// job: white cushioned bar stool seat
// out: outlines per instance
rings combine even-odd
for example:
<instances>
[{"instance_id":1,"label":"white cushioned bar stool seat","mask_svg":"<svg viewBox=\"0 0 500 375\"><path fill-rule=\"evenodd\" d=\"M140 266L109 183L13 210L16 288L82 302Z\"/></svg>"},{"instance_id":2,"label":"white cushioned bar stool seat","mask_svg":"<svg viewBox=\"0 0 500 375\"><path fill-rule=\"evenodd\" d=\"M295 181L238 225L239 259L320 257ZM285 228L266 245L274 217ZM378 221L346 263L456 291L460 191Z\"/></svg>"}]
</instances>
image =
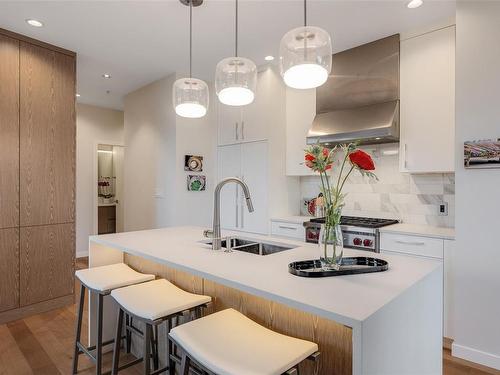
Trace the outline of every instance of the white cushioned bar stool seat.
<instances>
[{"instance_id":1,"label":"white cushioned bar stool seat","mask_svg":"<svg viewBox=\"0 0 500 375\"><path fill-rule=\"evenodd\" d=\"M178 318L193 315L197 317L201 316L203 308L211 302L211 297L186 292L165 279L160 279L112 290L110 294L119 306L115 339L118 340L121 334L123 317L125 312L135 319L136 318L144 324L144 333L139 334L144 342L143 352L144 374L151 374L150 355L152 349L154 355L158 356L158 326L165 322L167 327L167 335L176 320L176 325L179 321ZM154 375L167 371L172 374L173 363L171 357L172 347L169 343L167 350L168 361L165 368L159 369L158 361L154 361ZM120 369L119 362L120 350L116 345L113 356L112 375L117 374ZM138 334L134 328L133 333ZM121 368L128 366L123 364Z\"/></svg>"},{"instance_id":2,"label":"white cushioned bar stool seat","mask_svg":"<svg viewBox=\"0 0 500 375\"><path fill-rule=\"evenodd\" d=\"M208 370L219 375L276 375L285 373L318 351L318 347L316 343L279 334L260 325L233 309L227 309L171 329L169 336L191 359Z\"/></svg>"},{"instance_id":3,"label":"white cushioned bar stool seat","mask_svg":"<svg viewBox=\"0 0 500 375\"><path fill-rule=\"evenodd\" d=\"M117 288L119 288L135 284L150 281L155 279L155 276L150 274L143 274L134 270L124 263L119 263L115 264L102 266L79 270L75 274L77 278L91 290L99 292L107 292Z\"/></svg>"},{"instance_id":4,"label":"white cushioned bar stool seat","mask_svg":"<svg viewBox=\"0 0 500 375\"><path fill-rule=\"evenodd\" d=\"M84 353L96 363L96 375L101 375L102 371L102 350L105 345L112 344L119 347L121 343L122 337L120 336L114 340L110 340L103 342L102 338L103 324L103 317L104 299L113 289L150 281L155 279L155 275L139 273L123 263L108 265L79 270L75 272L75 276L79 279L81 283L80 300L79 300L75 342L72 371L72 375L78 373L78 361L79 355ZM90 346L84 345L81 341L81 333L85 293L86 289L96 293L97 297L96 311L97 313L97 332L96 345ZM128 353L130 350L130 336L127 332L126 339ZM129 328L129 317L128 315L126 324Z\"/></svg>"},{"instance_id":5,"label":"white cushioned bar stool seat","mask_svg":"<svg viewBox=\"0 0 500 375\"><path fill-rule=\"evenodd\" d=\"M130 286L124 288L116 289L111 292L111 296L115 299L117 303L127 311L136 316L143 319L152 321L208 303L211 301L211 297L187 292L179 288L165 279L160 279L149 282Z\"/></svg>"}]
</instances>

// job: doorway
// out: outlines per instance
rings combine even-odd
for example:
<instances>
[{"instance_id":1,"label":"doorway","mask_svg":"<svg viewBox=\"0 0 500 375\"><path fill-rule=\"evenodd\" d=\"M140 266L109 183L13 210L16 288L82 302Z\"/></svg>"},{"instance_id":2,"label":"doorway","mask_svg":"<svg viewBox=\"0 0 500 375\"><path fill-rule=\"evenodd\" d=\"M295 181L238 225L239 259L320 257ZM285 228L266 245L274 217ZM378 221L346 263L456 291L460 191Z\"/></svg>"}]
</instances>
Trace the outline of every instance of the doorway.
<instances>
[{"instance_id":1,"label":"doorway","mask_svg":"<svg viewBox=\"0 0 500 375\"><path fill-rule=\"evenodd\" d=\"M97 174L96 178L97 184L96 188L97 200L97 234L107 234L120 232L124 231L123 216L123 170L124 148L122 145L97 144Z\"/></svg>"}]
</instances>

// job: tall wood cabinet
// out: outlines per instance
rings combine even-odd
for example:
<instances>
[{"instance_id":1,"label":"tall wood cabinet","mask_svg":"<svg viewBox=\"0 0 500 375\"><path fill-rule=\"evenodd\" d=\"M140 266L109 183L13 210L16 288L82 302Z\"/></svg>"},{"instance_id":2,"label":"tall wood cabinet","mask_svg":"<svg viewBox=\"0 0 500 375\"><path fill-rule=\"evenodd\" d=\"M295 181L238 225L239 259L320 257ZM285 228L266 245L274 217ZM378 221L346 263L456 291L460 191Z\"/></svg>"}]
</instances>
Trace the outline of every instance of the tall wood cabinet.
<instances>
[{"instance_id":1,"label":"tall wood cabinet","mask_svg":"<svg viewBox=\"0 0 500 375\"><path fill-rule=\"evenodd\" d=\"M63 305L72 301L74 284L75 224L75 140L76 134L75 103L76 57L74 53L4 30L0 30L0 124L0 323L34 313Z\"/></svg>"}]
</instances>

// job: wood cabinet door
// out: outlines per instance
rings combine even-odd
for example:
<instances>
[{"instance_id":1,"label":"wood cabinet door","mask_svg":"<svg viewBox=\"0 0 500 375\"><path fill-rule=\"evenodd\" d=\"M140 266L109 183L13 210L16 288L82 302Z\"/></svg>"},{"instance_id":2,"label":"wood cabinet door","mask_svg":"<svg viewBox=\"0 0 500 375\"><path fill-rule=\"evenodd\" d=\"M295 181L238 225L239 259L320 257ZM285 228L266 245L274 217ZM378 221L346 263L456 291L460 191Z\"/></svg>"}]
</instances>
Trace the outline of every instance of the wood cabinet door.
<instances>
[{"instance_id":1,"label":"wood cabinet door","mask_svg":"<svg viewBox=\"0 0 500 375\"><path fill-rule=\"evenodd\" d=\"M75 58L27 43L21 42L20 49L20 194L20 218L21 226L74 222L75 192Z\"/></svg>"},{"instance_id":2,"label":"wood cabinet door","mask_svg":"<svg viewBox=\"0 0 500 375\"><path fill-rule=\"evenodd\" d=\"M0 228L4 228L15 227L19 225L19 42L13 39L0 35Z\"/></svg>"},{"instance_id":3,"label":"wood cabinet door","mask_svg":"<svg viewBox=\"0 0 500 375\"><path fill-rule=\"evenodd\" d=\"M16 228L0 229L0 312L10 310L19 307L19 230Z\"/></svg>"},{"instance_id":4,"label":"wood cabinet door","mask_svg":"<svg viewBox=\"0 0 500 375\"><path fill-rule=\"evenodd\" d=\"M20 305L25 306L71 294L74 290L74 265L75 243L75 228L73 223L42 226L20 228Z\"/></svg>"}]
</instances>

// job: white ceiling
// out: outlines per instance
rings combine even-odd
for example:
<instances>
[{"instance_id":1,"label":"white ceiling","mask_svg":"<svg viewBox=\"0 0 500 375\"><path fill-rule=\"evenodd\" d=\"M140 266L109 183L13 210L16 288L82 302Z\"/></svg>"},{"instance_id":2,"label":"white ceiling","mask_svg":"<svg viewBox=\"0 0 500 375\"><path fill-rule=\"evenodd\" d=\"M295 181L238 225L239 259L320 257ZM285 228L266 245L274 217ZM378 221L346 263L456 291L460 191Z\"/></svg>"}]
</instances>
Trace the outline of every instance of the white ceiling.
<instances>
[{"instance_id":1,"label":"white ceiling","mask_svg":"<svg viewBox=\"0 0 500 375\"><path fill-rule=\"evenodd\" d=\"M174 72L188 73L188 9L177 0L149 1L69 1L0 1L0 27L14 31L74 51L78 53L78 91L81 95L80 102L118 109L123 107L122 96L144 85ZM392 34L417 29L455 16L455 1L424 0L424 5L416 9L407 9L406 0L378 1L333 1L308 0L308 23L328 30L332 36L334 53ZM256 0L240 0L239 43L240 55L254 60L257 65L265 64L264 57L269 54L277 56L281 37L287 30L301 25L303 4L301 0L260 1ZM208 80L212 80L217 62L224 57L232 56L234 52L234 0L205 0L203 6L193 9L193 75ZM44 22L44 28L35 28L24 23L30 17ZM106 72L112 75L112 79L104 79L101 75Z\"/></svg>"}]
</instances>

